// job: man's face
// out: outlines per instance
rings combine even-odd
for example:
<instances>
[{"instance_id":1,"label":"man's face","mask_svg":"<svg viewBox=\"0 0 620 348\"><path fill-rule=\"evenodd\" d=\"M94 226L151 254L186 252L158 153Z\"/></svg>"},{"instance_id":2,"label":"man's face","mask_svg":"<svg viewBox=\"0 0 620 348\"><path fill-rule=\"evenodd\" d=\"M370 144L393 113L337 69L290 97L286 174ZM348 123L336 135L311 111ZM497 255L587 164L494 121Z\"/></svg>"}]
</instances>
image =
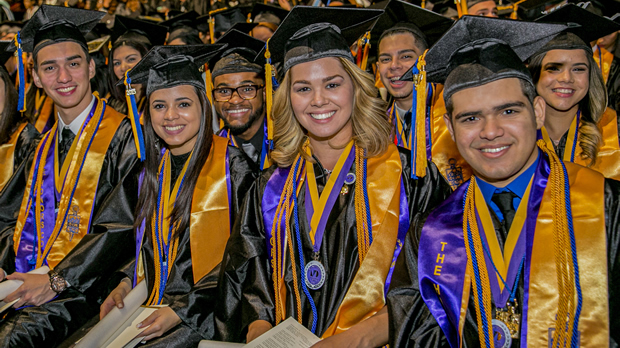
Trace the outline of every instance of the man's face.
<instances>
[{"instance_id":1,"label":"man's face","mask_svg":"<svg viewBox=\"0 0 620 348\"><path fill-rule=\"evenodd\" d=\"M490 17L494 18L498 18L498 13L497 6L494 0L487 1L483 1L476 4L468 8L468 14L472 15Z\"/></svg>"},{"instance_id":2,"label":"man's face","mask_svg":"<svg viewBox=\"0 0 620 348\"><path fill-rule=\"evenodd\" d=\"M224 102L219 102L214 99L214 106L219 118L223 120L225 125L235 134L241 134L251 127L254 123L262 117L264 113L264 88L257 90L256 97L252 99L248 100L241 98L235 90L229 100ZM214 78L214 89L221 88L230 88L234 89L241 86L246 86L253 85L264 86L264 79L259 74L252 72L243 72L241 73L235 73L220 75Z\"/></svg>"},{"instance_id":3,"label":"man's face","mask_svg":"<svg viewBox=\"0 0 620 348\"><path fill-rule=\"evenodd\" d=\"M446 114L444 119L461 155L471 166L475 174L480 178L499 187L504 187L525 170L534 162L537 156L536 132L544 123L545 101L540 97L536 97L533 107L523 93L519 78L509 78L499 80L477 87L465 89L455 93L452 97L453 109L452 118Z\"/></svg>"},{"instance_id":4,"label":"man's face","mask_svg":"<svg viewBox=\"0 0 620 348\"><path fill-rule=\"evenodd\" d=\"M74 42L67 41L49 45L39 50L37 57L37 69L33 69L33 78L37 87L44 89L47 95L51 97L58 108L63 109L69 109L77 107L86 107L90 102L92 98L85 98L91 94L90 80L95 74L95 65L94 60L88 62L84 52L80 45Z\"/></svg>"},{"instance_id":5,"label":"man's face","mask_svg":"<svg viewBox=\"0 0 620 348\"><path fill-rule=\"evenodd\" d=\"M413 82L399 81L399 78L410 68L414 65L417 59L422 53L416 45L415 38L410 33L397 33L383 38L379 44L379 55L377 65L381 80L388 91L395 99L401 99L411 97L413 89Z\"/></svg>"}]
</instances>

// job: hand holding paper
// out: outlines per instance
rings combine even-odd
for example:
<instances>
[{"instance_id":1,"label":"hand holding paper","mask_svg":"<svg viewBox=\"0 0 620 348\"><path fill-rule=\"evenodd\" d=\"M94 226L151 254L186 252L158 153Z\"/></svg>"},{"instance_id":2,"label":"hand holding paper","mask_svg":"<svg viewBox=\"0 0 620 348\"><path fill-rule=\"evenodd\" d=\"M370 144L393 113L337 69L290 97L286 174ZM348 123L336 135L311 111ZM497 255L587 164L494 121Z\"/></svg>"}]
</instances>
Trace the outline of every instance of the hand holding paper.
<instances>
[{"instance_id":1,"label":"hand holding paper","mask_svg":"<svg viewBox=\"0 0 620 348\"><path fill-rule=\"evenodd\" d=\"M169 330L181 323L181 320L175 312L169 307L162 307L153 313L138 325L138 328L148 327L137 336L140 337L144 337L144 341L147 341L153 338L160 337Z\"/></svg>"}]
</instances>

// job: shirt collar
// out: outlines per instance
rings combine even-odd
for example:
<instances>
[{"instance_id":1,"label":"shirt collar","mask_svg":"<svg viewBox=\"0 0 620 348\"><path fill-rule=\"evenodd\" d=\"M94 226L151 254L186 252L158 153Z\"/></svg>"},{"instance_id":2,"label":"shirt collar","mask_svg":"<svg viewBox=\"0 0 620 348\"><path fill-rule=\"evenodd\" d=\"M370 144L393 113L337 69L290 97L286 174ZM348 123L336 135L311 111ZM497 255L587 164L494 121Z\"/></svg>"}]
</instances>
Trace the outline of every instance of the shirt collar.
<instances>
[{"instance_id":1,"label":"shirt collar","mask_svg":"<svg viewBox=\"0 0 620 348\"><path fill-rule=\"evenodd\" d=\"M490 204L493 195L496 191L500 192L509 191L513 192L520 199L523 197L531 179L534 174L539 162L540 155L539 153L535 161L530 167L504 188L497 187L482 180L477 180L476 182L487 204Z\"/></svg>"},{"instance_id":2,"label":"shirt collar","mask_svg":"<svg viewBox=\"0 0 620 348\"><path fill-rule=\"evenodd\" d=\"M78 134L82 125L89 114L96 100L93 94L90 104L68 125L66 125L58 113L58 133L59 143L62 139L62 129L69 128L74 135Z\"/></svg>"}]
</instances>

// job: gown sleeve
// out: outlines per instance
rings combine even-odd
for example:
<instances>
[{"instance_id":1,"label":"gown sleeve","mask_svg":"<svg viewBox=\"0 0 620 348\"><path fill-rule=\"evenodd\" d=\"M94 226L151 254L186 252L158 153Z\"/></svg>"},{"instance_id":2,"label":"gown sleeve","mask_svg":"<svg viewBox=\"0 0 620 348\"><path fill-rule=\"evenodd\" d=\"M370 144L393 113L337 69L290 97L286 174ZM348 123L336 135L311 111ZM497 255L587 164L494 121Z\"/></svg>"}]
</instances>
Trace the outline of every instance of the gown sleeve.
<instances>
[{"instance_id":1,"label":"gown sleeve","mask_svg":"<svg viewBox=\"0 0 620 348\"><path fill-rule=\"evenodd\" d=\"M605 179L605 221L607 236L608 270L609 305L610 321L610 347L617 346L620 342L620 316L616 315L620 310L620 302L618 299L620 295L620 255L619 251L620 241L620 182L612 179Z\"/></svg>"},{"instance_id":2,"label":"gown sleeve","mask_svg":"<svg viewBox=\"0 0 620 348\"><path fill-rule=\"evenodd\" d=\"M241 207L238 217L235 222L231 236L227 244L222 263L219 279L219 299L216 305L215 323L216 327L216 339L231 342L243 342L248 325L256 320L265 320L271 323L275 323L271 275L268 271L270 267L267 254L261 207L261 198L267 181L276 167L272 167L264 172L254 183L250 189Z\"/></svg>"}]
</instances>

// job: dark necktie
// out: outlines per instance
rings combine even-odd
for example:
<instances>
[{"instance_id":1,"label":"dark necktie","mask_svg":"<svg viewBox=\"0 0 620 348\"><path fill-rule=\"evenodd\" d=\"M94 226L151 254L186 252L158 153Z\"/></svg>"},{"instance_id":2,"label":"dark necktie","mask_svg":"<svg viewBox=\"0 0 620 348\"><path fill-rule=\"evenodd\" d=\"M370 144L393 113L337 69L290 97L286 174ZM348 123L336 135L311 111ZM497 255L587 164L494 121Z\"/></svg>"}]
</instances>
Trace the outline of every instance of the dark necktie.
<instances>
[{"instance_id":1,"label":"dark necktie","mask_svg":"<svg viewBox=\"0 0 620 348\"><path fill-rule=\"evenodd\" d=\"M405 138L404 140L408 142L409 141L411 125L412 120L411 119L412 115L412 111L407 111L403 117L403 130Z\"/></svg>"},{"instance_id":2,"label":"dark necktie","mask_svg":"<svg viewBox=\"0 0 620 348\"><path fill-rule=\"evenodd\" d=\"M75 136L72 131L68 128L64 128L62 131L62 139L59 144L58 155L59 153L59 167L63 167L62 166L74 140Z\"/></svg>"},{"instance_id":3,"label":"dark necktie","mask_svg":"<svg viewBox=\"0 0 620 348\"><path fill-rule=\"evenodd\" d=\"M504 191L506 192L494 193L492 197L492 201L496 204L503 216L503 220L502 225L504 229L506 234L510 231L510 228L516 213L513 203L514 198L519 197L511 191Z\"/></svg>"}]
</instances>

